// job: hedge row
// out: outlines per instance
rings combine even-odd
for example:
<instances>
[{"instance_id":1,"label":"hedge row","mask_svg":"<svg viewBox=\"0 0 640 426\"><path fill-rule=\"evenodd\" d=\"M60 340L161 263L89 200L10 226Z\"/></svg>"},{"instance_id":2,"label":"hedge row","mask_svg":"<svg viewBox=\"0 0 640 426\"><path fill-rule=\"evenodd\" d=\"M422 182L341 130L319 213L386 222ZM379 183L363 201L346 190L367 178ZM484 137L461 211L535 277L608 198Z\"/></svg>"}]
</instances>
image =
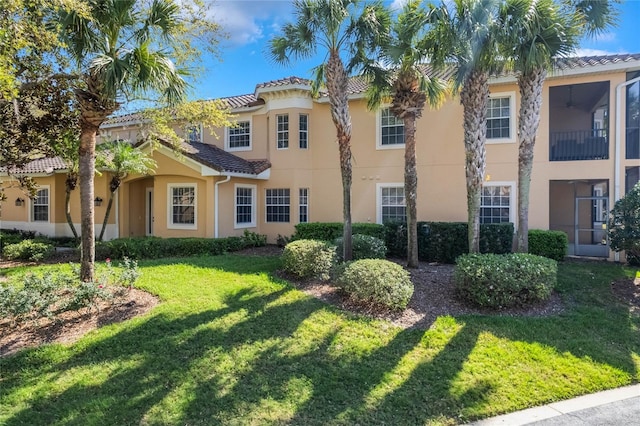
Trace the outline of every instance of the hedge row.
<instances>
[{"instance_id":1,"label":"hedge row","mask_svg":"<svg viewBox=\"0 0 640 426\"><path fill-rule=\"evenodd\" d=\"M454 263L457 257L468 252L467 224L460 222L418 222L418 250L420 260L444 263ZM513 226L510 222L500 224L482 224L480 228L480 249L482 253L488 253L503 254L511 252L513 239ZM385 225L385 239L389 256L406 258L407 236L406 225L401 223L389 223Z\"/></svg>"},{"instance_id":2,"label":"hedge row","mask_svg":"<svg viewBox=\"0 0 640 426\"><path fill-rule=\"evenodd\" d=\"M183 257L203 255L218 255L228 252L238 251L246 248L266 245L266 236L249 232L245 232L244 236L211 239L207 238L162 238L154 237L132 238L125 238L96 243L96 259L101 260L108 258L121 259L125 257L137 259L152 259L168 257Z\"/></svg>"},{"instance_id":3,"label":"hedge row","mask_svg":"<svg viewBox=\"0 0 640 426\"><path fill-rule=\"evenodd\" d=\"M295 226L296 231L293 236L293 240L300 239L308 239L325 241L329 241L333 242L335 239L343 236L343 224L338 222L310 222L308 223L300 223ZM352 234L370 235L385 241L385 226L373 223L352 223Z\"/></svg>"}]
</instances>

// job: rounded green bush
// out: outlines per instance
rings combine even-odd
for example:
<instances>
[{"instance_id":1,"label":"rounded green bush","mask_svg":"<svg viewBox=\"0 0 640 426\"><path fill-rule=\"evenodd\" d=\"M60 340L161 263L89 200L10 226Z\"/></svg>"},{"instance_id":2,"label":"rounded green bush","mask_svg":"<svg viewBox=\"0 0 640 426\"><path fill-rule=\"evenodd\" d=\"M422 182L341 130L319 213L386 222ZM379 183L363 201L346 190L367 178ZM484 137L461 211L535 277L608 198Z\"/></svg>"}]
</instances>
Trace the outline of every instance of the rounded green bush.
<instances>
[{"instance_id":1,"label":"rounded green bush","mask_svg":"<svg viewBox=\"0 0 640 426\"><path fill-rule=\"evenodd\" d=\"M386 256L387 249L383 240L372 236L361 234L354 234L352 237L352 260L369 259L384 259ZM335 244L337 247L337 254L340 259L342 259L343 250L343 238L341 236L335 240Z\"/></svg>"},{"instance_id":2,"label":"rounded green bush","mask_svg":"<svg viewBox=\"0 0 640 426\"><path fill-rule=\"evenodd\" d=\"M291 242L285 246L282 256L283 269L299 278L314 278L324 280L328 280L331 272L337 262L336 247L322 241L304 239Z\"/></svg>"},{"instance_id":3,"label":"rounded green bush","mask_svg":"<svg viewBox=\"0 0 640 426\"><path fill-rule=\"evenodd\" d=\"M6 245L3 249L3 255L10 260L20 260L39 261L47 258L52 255L54 251L54 247L50 244L42 242L38 242L33 240L24 240L18 243Z\"/></svg>"},{"instance_id":4,"label":"rounded green bush","mask_svg":"<svg viewBox=\"0 0 640 426\"><path fill-rule=\"evenodd\" d=\"M524 305L547 299L551 294L557 283L557 264L554 260L539 256L521 253L503 255L487 254L469 254L458 257L454 277L457 292L464 299L479 306L497 309L518 305Z\"/></svg>"},{"instance_id":5,"label":"rounded green bush","mask_svg":"<svg viewBox=\"0 0 640 426\"><path fill-rule=\"evenodd\" d=\"M403 267L393 262L382 259L363 259L349 263L343 270L338 279L339 285L354 298L363 301L382 305L396 309L405 309L413 294L414 287L409 274Z\"/></svg>"}]
</instances>

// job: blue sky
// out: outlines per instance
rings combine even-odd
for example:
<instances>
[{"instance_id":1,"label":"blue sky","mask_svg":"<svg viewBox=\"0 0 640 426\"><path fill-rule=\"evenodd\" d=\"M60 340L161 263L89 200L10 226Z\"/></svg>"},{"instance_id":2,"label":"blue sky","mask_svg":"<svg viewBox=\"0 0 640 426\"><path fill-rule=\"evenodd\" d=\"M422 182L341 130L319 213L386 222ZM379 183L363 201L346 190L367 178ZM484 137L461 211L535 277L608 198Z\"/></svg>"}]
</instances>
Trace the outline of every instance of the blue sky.
<instances>
[{"instance_id":1,"label":"blue sky","mask_svg":"<svg viewBox=\"0 0 640 426\"><path fill-rule=\"evenodd\" d=\"M311 68L319 63L323 57L293 64L287 67L273 63L264 52L271 37L278 32L282 24L292 20L292 2L288 0L215 0L211 9L214 19L224 27L230 37L221 45L221 61L205 61L204 72L195 86L193 97L199 99L207 99L244 94L253 93L256 84L293 75L306 78L311 78ZM640 0L624 0L620 7L620 21L618 27L591 40L584 40L578 53L582 55L595 55L619 53L640 53ZM393 7L401 4L402 0L394 0Z\"/></svg>"}]
</instances>

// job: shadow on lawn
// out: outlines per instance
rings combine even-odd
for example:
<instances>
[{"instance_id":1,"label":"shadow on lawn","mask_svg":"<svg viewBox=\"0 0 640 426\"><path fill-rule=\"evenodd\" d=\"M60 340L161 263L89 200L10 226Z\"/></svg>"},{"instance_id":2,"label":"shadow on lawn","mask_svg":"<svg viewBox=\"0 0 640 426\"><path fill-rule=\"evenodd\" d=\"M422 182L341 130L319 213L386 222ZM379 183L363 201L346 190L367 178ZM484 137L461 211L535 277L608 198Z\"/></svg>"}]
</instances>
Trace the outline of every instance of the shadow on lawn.
<instances>
[{"instance_id":1,"label":"shadow on lawn","mask_svg":"<svg viewBox=\"0 0 640 426\"><path fill-rule=\"evenodd\" d=\"M298 424L372 424L388 423L423 424L432 420L451 422L468 419L469 408L485 406L495 384L482 380L465 386L465 391L453 391L454 382L477 343L480 333L486 332L515 341L537 342L571 354L611 365L631 375L637 375L631 353L640 353L640 344L629 320L620 310L598 316L597 308L560 317L537 319L468 317L432 357L421 357L409 371L395 372L413 351L429 344L426 332L419 330L401 330L388 343L359 355L344 353L337 357L335 348L353 323L347 319L326 329L309 348L298 350L290 345L296 332L317 314L332 308L314 299L296 296L290 288L282 288L266 293L247 287L225 297L223 308L177 317L160 312L138 325L123 329L109 338L90 344L69 359L47 365L47 360L38 358L38 351L25 351L10 360L0 360L0 366L11 379L3 380L3 395L43 379L55 380L73 369L90 369L99 364L122 364L104 382L93 385L74 385L54 394L35 394L24 409L7 420L7 425L30 424L133 424L148 423L180 424L263 423L276 422ZM226 271L249 273L269 272L269 268L253 257L245 261L225 258L219 266ZM396 385L380 390L380 385L394 373L402 376ZM249 345L255 349L252 358L242 358L239 351ZM207 262L180 260L196 267L206 267ZM620 324L620 335L610 336L613 324ZM279 404L291 406L281 411L269 409ZM576 338L575 326L585 328ZM230 362L231 372L224 370L224 362ZM20 371L34 371L38 374L23 375Z\"/></svg>"}]
</instances>

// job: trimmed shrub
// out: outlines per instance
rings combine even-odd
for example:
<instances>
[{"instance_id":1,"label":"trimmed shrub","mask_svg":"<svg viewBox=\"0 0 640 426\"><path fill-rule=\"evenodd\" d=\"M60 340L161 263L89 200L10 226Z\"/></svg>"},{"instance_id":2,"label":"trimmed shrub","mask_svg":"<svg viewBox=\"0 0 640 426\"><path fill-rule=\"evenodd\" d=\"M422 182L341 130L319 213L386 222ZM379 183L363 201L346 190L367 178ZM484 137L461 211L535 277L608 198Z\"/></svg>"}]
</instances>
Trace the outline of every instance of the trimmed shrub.
<instances>
[{"instance_id":1,"label":"trimmed shrub","mask_svg":"<svg viewBox=\"0 0 640 426\"><path fill-rule=\"evenodd\" d=\"M383 259L364 259L348 263L338 278L338 284L355 299L374 304L380 304L393 309L405 309L413 294L414 287L409 274L404 268L397 264Z\"/></svg>"},{"instance_id":2,"label":"trimmed shrub","mask_svg":"<svg viewBox=\"0 0 640 426\"><path fill-rule=\"evenodd\" d=\"M165 238L152 237L116 239L104 242L96 242L96 259L103 260L107 258L122 259L126 257L141 259L149 259L169 257L181 257L211 255L217 255L240 250L250 247L262 246L266 244L266 236L248 232L241 237L232 237L212 239L206 238Z\"/></svg>"},{"instance_id":3,"label":"trimmed shrub","mask_svg":"<svg viewBox=\"0 0 640 426\"><path fill-rule=\"evenodd\" d=\"M418 222L418 248L420 260L453 264L458 256L468 252L467 224L462 222ZM480 249L482 253L493 253L497 254L510 253L513 242L513 224L509 223L499 224L482 224L480 228ZM407 234L406 225L402 223L385 223L385 243L388 249L389 256L405 258L407 250Z\"/></svg>"},{"instance_id":4,"label":"trimmed shrub","mask_svg":"<svg viewBox=\"0 0 640 426\"><path fill-rule=\"evenodd\" d=\"M568 250L568 239L567 234L561 231L541 230L529 230L528 234L529 248L529 253L532 254L549 258L558 261L562 261L567 254Z\"/></svg>"},{"instance_id":5,"label":"trimmed shrub","mask_svg":"<svg viewBox=\"0 0 640 426\"><path fill-rule=\"evenodd\" d=\"M478 306L498 309L518 305L524 305L547 299L556 285L557 279L557 264L554 260L534 255L521 253L503 255L487 254L468 254L458 257L454 277L458 294L464 299Z\"/></svg>"},{"instance_id":6,"label":"trimmed shrub","mask_svg":"<svg viewBox=\"0 0 640 426\"><path fill-rule=\"evenodd\" d=\"M634 266L640 266L640 183L638 183L622 198L616 202L609 215L608 234L611 249L617 252L625 251L627 262Z\"/></svg>"},{"instance_id":7,"label":"trimmed shrub","mask_svg":"<svg viewBox=\"0 0 640 426\"><path fill-rule=\"evenodd\" d=\"M383 240L372 236L359 234L354 234L352 237L353 241L352 250L352 256L353 260L366 259L384 259L386 255L387 250ZM335 244L337 247L336 251L339 259L342 260L343 246L343 238L340 237L335 240Z\"/></svg>"},{"instance_id":8,"label":"trimmed shrub","mask_svg":"<svg viewBox=\"0 0 640 426\"><path fill-rule=\"evenodd\" d=\"M6 245L3 249L3 255L7 258L13 260L18 260L39 261L50 257L54 251L54 247L50 244L32 240L24 240L18 243Z\"/></svg>"},{"instance_id":9,"label":"trimmed shrub","mask_svg":"<svg viewBox=\"0 0 640 426\"><path fill-rule=\"evenodd\" d=\"M334 241L335 239L343 236L343 224L339 222L310 222L308 223L300 223L295 226L296 232L292 238L297 239L309 239L327 241ZM359 234L372 236L384 240L385 236L385 229L383 225L372 223L352 223L352 235Z\"/></svg>"},{"instance_id":10,"label":"trimmed shrub","mask_svg":"<svg viewBox=\"0 0 640 426\"><path fill-rule=\"evenodd\" d=\"M324 280L328 280L331 272L337 263L336 247L324 241L312 240L297 240L286 245L283 252L282 257L283 269L299 278L314 278Z\"/></svg>"}]
</instances>

